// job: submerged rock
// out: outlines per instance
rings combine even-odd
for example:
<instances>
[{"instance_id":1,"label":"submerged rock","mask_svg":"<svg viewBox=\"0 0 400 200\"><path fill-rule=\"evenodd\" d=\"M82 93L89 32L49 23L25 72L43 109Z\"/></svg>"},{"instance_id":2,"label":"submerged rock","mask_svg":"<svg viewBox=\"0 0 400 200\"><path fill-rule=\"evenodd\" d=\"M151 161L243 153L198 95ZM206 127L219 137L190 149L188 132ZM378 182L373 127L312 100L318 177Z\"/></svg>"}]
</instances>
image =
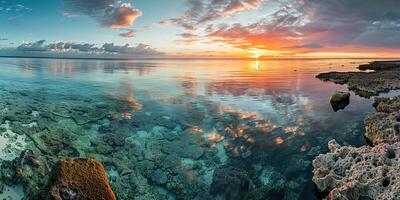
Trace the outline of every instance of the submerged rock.
<instances>
[{"instance_id":1,"label":"submerged rock","mask_svg":"<svg viewBox=\"0 0 400 200\"><path fill-rule=\"evenodd\" d=\"M327 199L332 200L372 199L400 199L400 143L391 144L381 144L374 147L365 146L357 148L355 147L342 147L333 140L328 143L330 151L326 154L319 155L313 162L314 169L313 172L313 180L319 190L328 193Z\"/></svg>"},{"instance_id":2,"label":"submerged rock","mask_svg":"<svg viewBox=\"0 0 400 200\"><path fill-rule=\"evenodd\" d=\"M3 161L0 166L0 178L2 182L9 186L13 186L16 184L22 184L26 195L27 199L37 199L40 195L42 190L45 186L44 180L46 180L49 172L50 171L47 165L47 160L44 155L36 151L30 150L26 150L21 153L19 157L13 160L9 161Z\"/></svg>"},{"instance_id":3,"label":"submerged rock","mask_svg":"<svg viewBox=\"0 0 400 200\"><path fill-rule=\"evenodd\" d=\"M336 91L331 97L330 102L332 106L332 107L335 112L341 109L344 109L350 102L350 94L351 93L347 92Z\"/></svg>"},{"instance_id":4,"label":"submerged rock","mask_svg":"<svg viewBox=\"0 0 400 200\"><path fill-rule=\"evenodd\" d=\"M250 191L252 183L246 171L230 166L222 166L215 169L213 176L212 183L210 189L210 193L216 196L222 196L227 200L236 199L240 199L240 196L249 191Z\"/></svg>"},{"instance_id":5,"label":"submerged rock","mask_svg":"<svg viewBox=\"0 0 400 200\"><path fill-rule=\"evenodd\" d=\"M152 181L156 183L157 184L162 185L166 183L168 179L167 175L166 174L166 173L159 169L158 169L154 171L151 177Z\"/></svg>"},{"instance_id":6,"label":"submerged rock","mask_svg":"<svg viewBox=\"0 0 400 200\"><path fill-rule=\"evenodd\" d=\"M53 166L48 185L48 193L45 195L47 199L61 200L66 199L78 199L115 200L116 198L114 193L109 185L103 165L95 159L69 158L70 159L60 161Z\"/></svg>"}]
</instances>

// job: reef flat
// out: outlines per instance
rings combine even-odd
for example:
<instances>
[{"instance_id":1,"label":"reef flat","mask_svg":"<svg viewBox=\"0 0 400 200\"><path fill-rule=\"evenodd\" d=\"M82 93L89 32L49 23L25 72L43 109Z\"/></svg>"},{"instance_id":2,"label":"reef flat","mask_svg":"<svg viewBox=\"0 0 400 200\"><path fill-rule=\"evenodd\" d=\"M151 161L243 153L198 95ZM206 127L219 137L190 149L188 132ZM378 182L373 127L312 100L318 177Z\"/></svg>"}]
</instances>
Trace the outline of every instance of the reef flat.
<instances>
[{"instance_id":1,"label":"reef flat","mask_svg":"<svg viewBox=\"0 0 400 200\"><path fill-rule=\"evenodd\" d=\"M301 143L293 143L294 137L304 132L299 128L286 128L276 125L254 113L239 112L216 104L200 97L182 97L170 100L174 103L166 106L155 100L138 101L130 96L98 96L94 98L46 93L44 90L40 93L28 91L1 91L1 113L0 148L3 152L0 156L0 182L4 191L11 187L23 188L26 199L37 199L45 194L62 193L69 190L60 188L51 177L51 170L63 160L75 157L96 159L102 163L113 191L118 199L212 199L216 198L227 199L298 199L300 192L307 183L306 174L312 165L310 159L321 150L315 148L303 156L291 156L290 163L279 171L270 165L270 161L279 162L287 162L272 156L282 156L275 153L284 148L290 148L294 151L303 148ZM287 174L303 171L302 176L297 176L287 179ZM52 191L47 185L56 185L56 192Z\"/></svg>"},{"instance_id":2,"label":"reef flat","mask_svg":"<svg viewBox=\"0 0 400 200\"><path fill-rule=\"evenodd\" d=\"M351 147L347 146L341 146L334 140L328 142L329 152L316 157L313 162L313 180L317 187L320 191L328 194L327 199L347 200L358 199L400 199L399 173L400 165L400 139L399 135L400 131L400 95L393 98L389 98L375 97L373 105L376 112L368 114L365 118L365 131L364 135L366 139L371 146ZM376 70L373 72L336 72L320 74L317 77L323 80L327 80L339 83L347 83L350 90L354 90L356 93L364 95L367 93L368 97L372 95L377 95L381 92L397 89L400 79L395 80L400 71L400 64L397 61L393 62L374 62L368 65L359 66L364 70Z\"/></svg>"}]
</instances>

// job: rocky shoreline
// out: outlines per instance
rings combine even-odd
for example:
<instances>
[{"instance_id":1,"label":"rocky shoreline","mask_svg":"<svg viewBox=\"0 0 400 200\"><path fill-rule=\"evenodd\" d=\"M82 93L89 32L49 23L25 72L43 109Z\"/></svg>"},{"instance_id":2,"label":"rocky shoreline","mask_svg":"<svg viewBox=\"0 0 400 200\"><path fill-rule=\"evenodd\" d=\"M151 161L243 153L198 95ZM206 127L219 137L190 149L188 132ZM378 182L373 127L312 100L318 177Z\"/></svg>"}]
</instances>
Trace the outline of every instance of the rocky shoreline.
<instances>
[{"instance_id":1,"label":"rocky shoreline","mask_svg":"<svg viewBox=\"0 0 400 200\"><path fill-rule=\"evenodd\" d=\"M400 89L400 62L394 61L381 61L379 62L373 62L369 64L365 65L360 65L358 69L363 70L359 72L334 72L322 73L316 76L319 80L333 82L337 84L347 84L349 90L354 91L357 95L368 98L373 96L377 96L381 93L386 92L393 90Z\"/></svg>"},{"instance_id":2,"label":"rocky shoreline","mask_svg":"<svg viewBox=\"0 0 400 200\"><path fill-rule=\"evenodd\" d=\"M382 199L400 199L400 184L399 180L400 164L400 95L392 98L375 97L373 106L377 112L368 114L365 118L365 131L364 135L370 146L353 147L349 146L340 146L335 140L331 140L328 144L329 152L318 156L313 160L313 181L321 192L327 194L326 199L333 200ZM379 61L364 65L359 66L359 70L373 70L365 72L332 72L320 74L316 77L324 81L330 81L340 84L347 84L349 90L354 91L358 96L369 97L376 96L383 92L387 92L396 89L400 89L400 62L396 61Z\"/></svg>"}]
</instances>

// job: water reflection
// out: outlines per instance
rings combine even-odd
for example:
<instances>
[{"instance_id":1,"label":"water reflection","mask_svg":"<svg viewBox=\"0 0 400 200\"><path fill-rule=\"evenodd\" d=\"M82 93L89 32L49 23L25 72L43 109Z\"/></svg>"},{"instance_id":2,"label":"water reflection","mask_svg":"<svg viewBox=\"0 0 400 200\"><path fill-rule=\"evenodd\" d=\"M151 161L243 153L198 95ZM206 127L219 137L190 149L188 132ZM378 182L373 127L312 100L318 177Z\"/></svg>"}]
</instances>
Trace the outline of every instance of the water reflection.
<instances>
[{"instance_id":1,"label":"water reflection","mask_svg":"<svg viewBox=\"0 0 400 200\"><path fill-rule=\"evenodd\" d=\"M84 60L20 59L0 59L0 83L3 99L17 99L17 104L27 110L15 112L17 116L26 115L23 119L30 123L32 110L42 113L50 112L54 121L45 121L58 128L51 127L45 137L47 144L58 144L60 140L52 141L52 134L61 129L58 124L69 127L63 133L68 140L61 144L69 149L52 148L57 156L61 152L76 155L94 155L106 163L107 170L117 177L112 183L119 195L127 195L120 199L129 199L140 189L142 193L171 198L194 199L197 194L205 195L199 199L211 199L209 192L215 168L226 165L245 170L254 185L254 191L247 191L246 195L267 195L289 199L314 199L311 180L311 161L316 155L325 151L327 141L334 138L343 144L363 145L362 130L363 116L371 110L370 101L352 95L351 104L344 110L336 113L330 108L329 97L334 90L345 90L344 86L321 82L313 77L318 73L335 67L339 70L353 69L360 60L299 60L277 61L172 61L106 61ZM8 111L19 108L16 104ZM35 119L42 127L42 121ZM167 176L166 180L157 178Z\"/></svg>"}]
</instances>

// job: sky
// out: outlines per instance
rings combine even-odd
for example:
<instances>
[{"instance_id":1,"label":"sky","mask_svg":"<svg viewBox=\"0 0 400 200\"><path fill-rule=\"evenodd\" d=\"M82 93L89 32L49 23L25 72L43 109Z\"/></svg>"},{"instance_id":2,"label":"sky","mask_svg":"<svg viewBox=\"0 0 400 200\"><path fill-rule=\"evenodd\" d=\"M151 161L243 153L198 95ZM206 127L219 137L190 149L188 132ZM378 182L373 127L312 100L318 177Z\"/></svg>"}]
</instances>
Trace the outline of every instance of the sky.
<instances>
[{"instance_id":1,"label":"sky","mask_svg":"<svg viewBox=\"0 0 400 200\"><path fill-rule=\"evenodd\" d=\"M132 58L283 58L330 58L350 57L355 58L387 57L394 58L400 56L400 0L221 0L47 0L0 0L0 55L30 56Z\"/></svg>"}]
</instances>

